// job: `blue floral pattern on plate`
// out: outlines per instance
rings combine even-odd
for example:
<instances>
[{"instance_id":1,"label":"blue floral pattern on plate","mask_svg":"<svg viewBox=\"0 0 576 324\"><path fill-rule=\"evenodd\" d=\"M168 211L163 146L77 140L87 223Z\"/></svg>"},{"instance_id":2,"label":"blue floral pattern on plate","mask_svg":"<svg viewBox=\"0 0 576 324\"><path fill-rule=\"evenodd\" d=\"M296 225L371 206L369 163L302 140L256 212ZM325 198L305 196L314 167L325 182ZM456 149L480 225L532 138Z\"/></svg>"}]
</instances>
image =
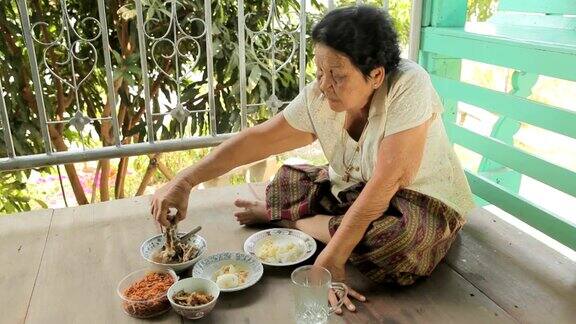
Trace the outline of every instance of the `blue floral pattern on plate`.
<instances>
[{"instance_id":1,"label":"blue floral pattern on plate","mask_svg":"<svg viewBox=\"0 0 576 324\"><path fill-rule=\"evenodd\" d=\"M264 270L261 262L254 256L238 252L222 252L205 257L196 263L192 272L192 276L196 278L202 278L214 281L213 274L223 266L230 263L234 264L238 264L245 268L248 272L248 278L244 284L234 288L221 288L221 292L230 292L245 289L257 283L262 277Z\"/></svg>"}]
</instances>

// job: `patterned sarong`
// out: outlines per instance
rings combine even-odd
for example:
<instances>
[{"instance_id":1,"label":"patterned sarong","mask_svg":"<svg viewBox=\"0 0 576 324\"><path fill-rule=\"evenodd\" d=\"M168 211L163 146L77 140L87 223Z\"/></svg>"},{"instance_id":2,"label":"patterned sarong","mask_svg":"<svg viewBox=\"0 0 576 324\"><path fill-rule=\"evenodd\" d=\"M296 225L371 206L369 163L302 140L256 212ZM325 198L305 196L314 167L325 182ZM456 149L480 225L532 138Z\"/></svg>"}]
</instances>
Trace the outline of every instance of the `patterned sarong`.
<instances>
[{"instance_id":1,"label":"patterned sarong","mask_svg":"<svg viewBox=\"0 0 576 324\"><path fill-rule=\"evenodd\" d=\"M390 201L389 208L380 218L372 222L361 241L350 256L350 261L364 274L375 281L409 285L413 283L420 277L429 276L446 254L457 234L465 222L464 218L456 211L437 199L411 190L400 189ZM266 199L269 217L272 221L281 219L294 221L301 218L317 215L332 215L329 225L330 234L334 235L345 213L358 196L365 184L355 185L339 193L339 200L331 194L327 167L320 167L305 165L289 166L285 165L278 172L274 179L268 186L266 192Z\"/></svg>"}]
</instances>

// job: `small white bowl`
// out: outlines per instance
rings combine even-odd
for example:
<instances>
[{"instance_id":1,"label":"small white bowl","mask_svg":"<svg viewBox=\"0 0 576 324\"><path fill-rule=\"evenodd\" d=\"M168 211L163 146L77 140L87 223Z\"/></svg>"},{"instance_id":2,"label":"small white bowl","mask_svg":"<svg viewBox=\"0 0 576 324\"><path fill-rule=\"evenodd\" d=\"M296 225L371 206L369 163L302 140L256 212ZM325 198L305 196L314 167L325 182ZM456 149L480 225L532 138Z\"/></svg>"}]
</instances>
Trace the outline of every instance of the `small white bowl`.
<instances>
[{"instance_id":1,"label":"small white bowl","mask_svg":"<svg viewBox=\"0 0 576 324\"><path fill-rule=\"evenodd\" d=\"M176 282L169 288L167 295L171 305L175 312L188 319L198 319L203 317L207 314L210 313L215 306L220 293L220 290L216 284L209 280L201 278L187 278ZM176 303L172 298L174 295L183 290L188 293L199 291L206 293L214 297L212 301L206 304L198 306L183 306Z\"/></svg>"},{"instance_id":2,"label":"small white bowl","mask_svg":"<svg viewBox=\"0 0 576 324\"><path fill-rule=\"evenodd\" d=\"M220 292L232 292L245 289L257 283L263 275L264 270L261 262L254 256L248 254L237 252L223 252L208 256L199 261L194 267L192 271L192 276L196 278L202 278L214 281L216 281L214 275L222 266L230 264L237 265L249 272L246 282L243 284L233 288L220 288Z\"/></svg>"},{"instance_id":3,"label":"small white bowl","mask_svg":"<svg viewBox=\"0 0 576 324\"><path fill-rule=\"evenodd\" d=\"M173 270L176 272L181 272L193 266L202 256L207 250L207 244L204 238L198 235L193 235L190 239L191 244L195 245L199 250L197 256L193 259L185 262L179 263L175 263L167 264L156 262L152 260L152 254L157 250L161 248L164 244L164 238L162 234L160 234L150 238L143 242L140 248L140 252L143 258L150 263L156 267L161 268L168 268ZM179 233L179 236L182 236L186 233Z\"/></svg>"}]
</instances>

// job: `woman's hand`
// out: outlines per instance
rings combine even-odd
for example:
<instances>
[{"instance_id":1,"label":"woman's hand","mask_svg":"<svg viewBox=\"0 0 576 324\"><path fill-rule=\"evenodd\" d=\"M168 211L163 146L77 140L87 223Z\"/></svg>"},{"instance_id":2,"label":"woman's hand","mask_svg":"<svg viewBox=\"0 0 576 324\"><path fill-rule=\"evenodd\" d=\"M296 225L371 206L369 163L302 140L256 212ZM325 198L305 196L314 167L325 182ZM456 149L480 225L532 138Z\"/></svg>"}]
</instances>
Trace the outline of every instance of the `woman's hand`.
<instances>
[{"instance_id":1,"label":"woman's hand","mask_svg":"<svg viewBox=\"0 0 576 324\"><path fill-rule=\"evenodd\" d=\"M152 199L151 206L151 212L157 222L162 226L168 226L169 222L167 218L169 208L175 208L177 211L176 217L177 221L183 220L186 216L189 197L192 186L185 180L183 178L175 177L155 192Z\"/></svg>"},{"instance_id":2,"label":"woman's hand","mask_svg":"<svg viewBox=\"0 0 576 324\"><path fill-rule=\"evenodd\" d=\"M346 281L345 266L345 262L341 262L339 261L325 249L324 249L317 258L314 265L323 267L330 271L333 281L345 283ZM349 311L355 311L356 309L355 305L351 302L350 297L362 302L366 301L366 297L357 292L348 286L348 295L344 297L344 304ZM336 307L338 303L338 298L333 289L330 289L329 296L329 301L332 307ZM335 311L336 314L341 315L342 313L342 309L338 307Z\"/></svg>"}]
</instances>

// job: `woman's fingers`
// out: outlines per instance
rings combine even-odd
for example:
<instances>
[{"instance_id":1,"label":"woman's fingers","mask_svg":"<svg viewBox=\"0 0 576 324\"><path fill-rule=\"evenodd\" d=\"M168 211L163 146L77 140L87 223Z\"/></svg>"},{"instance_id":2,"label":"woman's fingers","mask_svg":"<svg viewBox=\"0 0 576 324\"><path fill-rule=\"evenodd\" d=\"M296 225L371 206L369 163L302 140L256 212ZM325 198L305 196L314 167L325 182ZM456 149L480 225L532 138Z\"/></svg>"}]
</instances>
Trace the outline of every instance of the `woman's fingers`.
<instances>
[{"instance_id":1,"label":"woman's fingers","mask_svg":"<svg viewBox=\"0 0 576 324\"><path fill-rule=\"evenodd\" d=\"M353 312L354 310L355 312L356 308L353 303L352 303L348 297L345 297L344 300L344 304L348 310Z\"/></svg>"},{"instance_id":2,"label":"woman's fingers","mask_svg":"<svg viewBox=\"0 0 576 324\"><path fill-rule=\"evenodd\" d=\"M154 199L151 203L151 211L150 209L151 214L154 218L155 220L156 208L156 204Z\"/></svg>"},{"instance_id":3,"label":"woman's fingers","mask_svg":"<svg viewBox=\"0 0 576 324\"><path fill-rule=\"evenodd\" d=\"M187 211L187 207L181 207L177 209L176 219L178 222L181 221L186 218Z\"/></svg>"},{"instance_id":4,"label":"woman's fingers","mask_svg":"<svg viewBox=\"0 0 576 324\"><path fill-rule=\"evenodd\" d=\"M335 313L339 315L343 314L342 313L342 309L339 307L337 307L338 303L338 299L333 289L330 289L328 298L331 306L335 308Z\"/></svg>"},{"instance_id":5,"label":"woman's fingers","mask_svg":"<svg viewBox=\"0 0 576 324\"><path fill-rule=\"evenodd\" d=\"M169 226L169 223L167 219L168 208L167 208L166 204L161 204L160 208L157 208L156 211L155 218L157 222L166 227Z\"/></svg>"},{"instance_id":6,"label":"woman's fingers","mask_svg":"<svg viewBox=\"0 0 576 324\"><path fill-rule=\"evenodd\" d=\"M359 301L363 302L366 301L366 297L363 295L354 290L349 287L348 288L348 295Z\"/></svg>"},{"instance_id":7,"label":"woman's fingers","mask_svg":"<svg viewBox=\"0 0 576 324\"><path fill-rule=\"evenodd\" d=\"M343 303L347 310L352 311L350 312L355 312L357 308L356 307L349 297L350 296L357 300L362 301L366 301L366 297L354 290L349 288L349 292L347 296L344 296ZM336 308L339 302L339 298L333 289L330 289L328 298L331 306L335 308L335 313L339 315L343 313L341 307Z\"/></svg>"}]
</instances>

